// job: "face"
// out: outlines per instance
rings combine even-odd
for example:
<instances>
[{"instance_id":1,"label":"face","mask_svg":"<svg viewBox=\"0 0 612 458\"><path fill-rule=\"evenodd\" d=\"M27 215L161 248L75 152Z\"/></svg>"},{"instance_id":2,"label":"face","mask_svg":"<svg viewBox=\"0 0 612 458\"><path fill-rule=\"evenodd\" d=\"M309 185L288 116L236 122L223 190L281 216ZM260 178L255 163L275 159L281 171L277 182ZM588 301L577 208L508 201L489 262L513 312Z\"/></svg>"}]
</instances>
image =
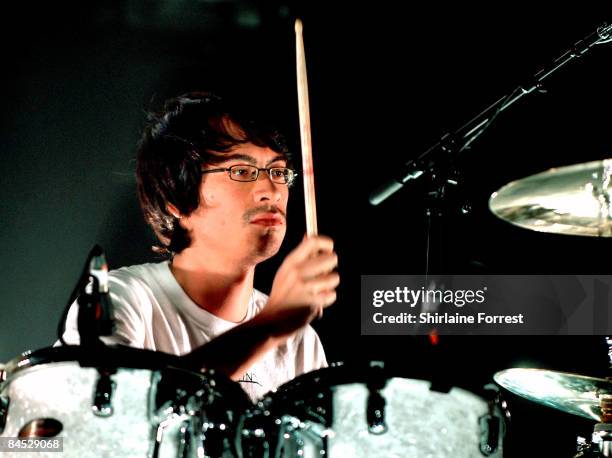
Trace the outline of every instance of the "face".
<instances>
[{"instance_id":1,"label":"face","mask_svg":"<svg viewBox=\"0 0 612 458\"><path fill-rule=\"evenodd\" d=\"M257 181L243 182L231 180L227 172L212 173L204 174L200 188L200 206L190 215L182 220L182 224L190 231L192 251L198 252L200 248L215 252L215 256L235 262L258 263L274 255L279 249L286 232L286 213L289 190L286 184L272 182L266 172L260 171ZM222 157L227 159L220 164L206 167L208 169L227 168L236 165L253 165L260 168L279 167L287 166L281 155L266 147L259 147L248 143L236 146Z\"/></svg>"}]
</instances>

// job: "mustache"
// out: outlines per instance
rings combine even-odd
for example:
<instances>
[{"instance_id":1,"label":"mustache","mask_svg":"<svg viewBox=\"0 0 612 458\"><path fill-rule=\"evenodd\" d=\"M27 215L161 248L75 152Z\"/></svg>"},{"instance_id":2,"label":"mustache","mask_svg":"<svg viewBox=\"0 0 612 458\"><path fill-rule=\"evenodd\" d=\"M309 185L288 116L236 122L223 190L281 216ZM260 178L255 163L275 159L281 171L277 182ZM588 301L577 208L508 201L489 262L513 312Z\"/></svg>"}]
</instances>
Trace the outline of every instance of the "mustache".
<instances>
[{"instance_id":1,"label":"mustache","mask_svg":"<svg viewBox=\"0 0 612 458\"><path fill-rule=\"evenodd\" d=\"M286 213L279 208L275 206L260 206L262 207L257 207L249 209L245 212L243 216L243 221L248 224L253 218L260 214L266 213L270 213L277 214L281 215L284 221L286 221Z\"/></svg>"}]
</instances>

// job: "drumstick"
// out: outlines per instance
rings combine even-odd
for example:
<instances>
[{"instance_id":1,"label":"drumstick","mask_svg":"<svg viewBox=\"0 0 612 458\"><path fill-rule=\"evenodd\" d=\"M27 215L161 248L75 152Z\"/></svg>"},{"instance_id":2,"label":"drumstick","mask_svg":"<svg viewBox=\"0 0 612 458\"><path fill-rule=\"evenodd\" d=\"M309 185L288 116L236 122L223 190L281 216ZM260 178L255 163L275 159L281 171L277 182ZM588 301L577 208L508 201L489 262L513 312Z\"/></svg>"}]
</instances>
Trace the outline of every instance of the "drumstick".
<instances>
[{"instance_id":1,"label":"drumstick","mask_svg":"<svg viewBox=\"0 0 612 458\"><path fill-rule=\"evenodd\" d=\"M302 166L304 178L304 192L305 202L307 235L312 236L318 234L317 223L316 208L312 154L308 90L305 56L302 32L302 23L300 19L295 20L296 46L296 58L298 102L302 156Z\"/></svg>"},{"instance_id":2,"label":"drumstick","mask_svg":"<svg viewBox=\"0 0 612 458\"><path fill-rule=\"evenodd\" d=\"M302 165L303 175L307 236L313 236L318 234L316 210L314 179L314 173L312 155L308 88L305 55L302 31L303 27L300 19L296 19L295 23L296 45L296 63L299 117L302 158ZM318 317L321 318L323 314L323 306L318 309Z\"/></svg>"}]
</instances>

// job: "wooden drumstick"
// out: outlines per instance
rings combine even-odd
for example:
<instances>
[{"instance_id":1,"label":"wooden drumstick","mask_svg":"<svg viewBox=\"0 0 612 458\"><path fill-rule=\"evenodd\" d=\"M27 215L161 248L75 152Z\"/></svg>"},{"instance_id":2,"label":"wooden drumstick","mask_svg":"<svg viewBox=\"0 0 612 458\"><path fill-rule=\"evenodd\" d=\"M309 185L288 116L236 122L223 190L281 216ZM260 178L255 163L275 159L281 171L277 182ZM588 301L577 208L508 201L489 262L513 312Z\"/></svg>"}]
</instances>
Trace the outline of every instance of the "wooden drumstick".
<instances>
[{"instance_id":1,"label":"wooden drumstick","mask_svg":"<svg viewBox=\"0 0 612 458\"><path fill-rule=\"evenodd\" d=\"M298 101L302 158L306 220L307 236L318 235L316 208L313 165L310 123L308 89L305 56L302 32L302 23L300 19L295 20L296 46L296 58Z\"/></svg>"},{"instance_id":2,"label":"wooden drumstick","mask_svg":"<svg viewBox=\"0 0 612 458\"><path fill-rule=\"evenodd\" d=\"M304 44L302 32L303 28L302 23L300 19L296 19L295 23L296 45L296 63L299 117L302 158L302 165L304 188L305 207L307 236L313 236L318 234L314 180L314 171L313 167L311 134L307 77ZM321 318L323 314L323 306L318 309L318 317Z\"/></svg>"}]
</instances>

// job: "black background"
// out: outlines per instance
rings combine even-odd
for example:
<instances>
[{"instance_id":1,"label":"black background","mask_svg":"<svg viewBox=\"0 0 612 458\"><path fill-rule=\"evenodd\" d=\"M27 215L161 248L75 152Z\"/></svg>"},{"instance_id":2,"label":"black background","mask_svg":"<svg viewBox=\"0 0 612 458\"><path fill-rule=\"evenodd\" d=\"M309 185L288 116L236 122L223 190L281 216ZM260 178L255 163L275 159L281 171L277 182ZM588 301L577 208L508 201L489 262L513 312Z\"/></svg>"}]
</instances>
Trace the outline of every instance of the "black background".
<instances>
[{"instance_id":1,"label":"black background","mask_svg":"<svg viewBox=\"0 0 612 458\"><path fill-rule=\"evenodd\" d=\"M524 81L611 16L595 4L569 8L502 1L484 6L388 2L364 3L210 1L152 2L131 0L76 7L41 6L30 1L6 8L2 21L2 103L0 236L2 241L1 286L4 298L0 323L0 361L7 361L25 350L46 347L55 340L55 325L93 243L104 246L112 268L156 259L149 249L154 240L141 219L134 191L134 148L144 121L144 110L175 94L202 88L237 97L274 119L297 152L299 146L294 61L293 17L302 16L308 64L319 230L335 238L342 279L337 302L316 325L330 360L387 359L406 376L426 369L443 373L451 382L477 390L499 370L520 365L602 376L608 375L606 347L602 336L442 337L435 347L426 338L359 336L359 287L361 274L423 274L426 248L425 199L421 185L410 185L378 207L368 206L367 195L407 161ZM611 240L542 234L514 227L491 216L486 204L491 193L508 182L552 167L610 157L612 147L611 82L612 44L598 46L551 77L545 94L532 94L504 112L461 162L466 177L453 199L470 202L474 211L466 217L449 208L431 231L431 269L439 273L609 274ZM509 396L515 433L509 443L509 456L571 456L576 433L589 434L593 423ZM267 292L279 263L304 233L302 194L297 185L291 199L289 233L280 255L259 268L255 286Z\"/></svg>"}]
</instances>

